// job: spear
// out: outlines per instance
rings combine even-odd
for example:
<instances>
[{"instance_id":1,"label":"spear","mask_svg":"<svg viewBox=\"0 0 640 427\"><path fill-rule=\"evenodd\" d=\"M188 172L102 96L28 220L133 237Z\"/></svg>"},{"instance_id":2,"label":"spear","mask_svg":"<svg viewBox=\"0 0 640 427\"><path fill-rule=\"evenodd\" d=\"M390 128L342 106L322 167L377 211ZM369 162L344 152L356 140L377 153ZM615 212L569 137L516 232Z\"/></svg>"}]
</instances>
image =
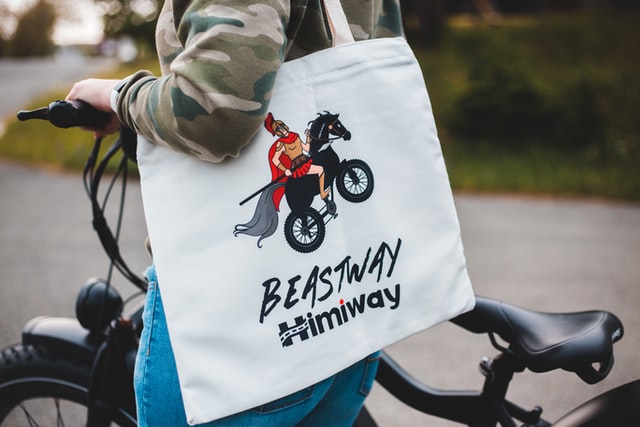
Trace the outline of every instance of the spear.
<instances>
[{"instance_id":1,"label":"spear","mask_svg":"<svg viewBox=\"0 0 640 427\"><path fill-rule=\"evenodd\" d=\"M285 175L287 174L282 174L264 186L259 189L255 192L240 202L239 205L241 206L264 191L270 186L280 181L287 176Z\"/></svg>"}]
</instances>

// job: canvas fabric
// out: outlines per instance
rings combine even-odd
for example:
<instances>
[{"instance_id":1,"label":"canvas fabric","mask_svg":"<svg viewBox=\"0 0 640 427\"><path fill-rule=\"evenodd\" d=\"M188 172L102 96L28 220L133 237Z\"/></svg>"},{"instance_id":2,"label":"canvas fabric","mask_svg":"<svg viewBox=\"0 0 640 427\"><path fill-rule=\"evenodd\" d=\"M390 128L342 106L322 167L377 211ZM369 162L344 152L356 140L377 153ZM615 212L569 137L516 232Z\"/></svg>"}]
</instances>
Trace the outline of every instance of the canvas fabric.
<instances>
[{"instance_id":1,"label":"canvas fabric","mask_svg":"<svg viewBox=\"0 0 640 427\"><path fill-rule=\"evenodd\" d=\"M265 125L238 157L214 165L141 139L137 148L145 213L189 424L216 419L271 401L324 379L372 353L402 339L473 308L474 297L466 266L456 211L429 99L420 68L405 39L395 38L350 42L347 34L341 44L283 64L277 77ZM332 25L344 33L343 16L331 17Z\"/></svg>"}]
</instances>

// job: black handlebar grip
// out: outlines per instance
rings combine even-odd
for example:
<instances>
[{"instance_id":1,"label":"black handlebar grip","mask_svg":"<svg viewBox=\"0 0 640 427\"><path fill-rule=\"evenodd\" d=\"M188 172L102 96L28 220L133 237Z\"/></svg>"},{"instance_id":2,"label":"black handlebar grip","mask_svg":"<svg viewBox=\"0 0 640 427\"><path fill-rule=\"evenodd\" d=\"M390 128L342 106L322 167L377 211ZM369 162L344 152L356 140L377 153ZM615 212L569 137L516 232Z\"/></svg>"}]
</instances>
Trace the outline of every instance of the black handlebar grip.
<instances>
[{"instance_id":1,"label":"black handlebar grip","mask_svg":"<svg viewBox=\"0 0 640 427\"><path fill-rule=\"evenodd\" d=\"M76 126L94 128L101 128L106 125L109 119L109 114L105 112L96 109L83 101L73 100L71 101L55 101L49 104L48 109L48 120L57 127L67 128Z\"/></svg>"},{"instance_id":2,"label":"black handlebar grip","mask_svg":"<svg viewBox=\"0 0 640 427\"><path fill-rule=\"evenodd\" d=\"M103 127L109 122L110 114L96 109L89 104L85 102L77 100L68 101L62 100L58 100L52 102L46 107L30 111L20 111L17 116L19 120L41 119L50 121L54 126L62 128L79 127L85 127L98 129Z\"/></svg>"}]
</instances>

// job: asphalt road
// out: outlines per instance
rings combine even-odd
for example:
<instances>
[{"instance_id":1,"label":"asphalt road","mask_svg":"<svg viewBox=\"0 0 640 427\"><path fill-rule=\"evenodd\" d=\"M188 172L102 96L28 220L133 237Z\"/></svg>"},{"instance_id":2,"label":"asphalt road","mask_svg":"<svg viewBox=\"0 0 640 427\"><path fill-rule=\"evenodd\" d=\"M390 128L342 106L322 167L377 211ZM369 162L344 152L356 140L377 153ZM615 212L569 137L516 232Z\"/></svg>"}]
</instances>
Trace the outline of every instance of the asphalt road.
<instances>
[{"instance_id":1,"label":"asphalt road","mask_svg":"<svg viewBox=\"0 0 640 427\"><path fill-rule=\"evenodd\" d=\"M576 375L565 372L541 374L524 373L516 377L508 397L528 408L541 404L548 419L555 419L570 408L607 389L640 377L637 350L640 346L640 271L640 205L597 201L455 194L469 269L476 293L542 311L578 311L598 308L616 312L625 325L625 337L616 346L616 365L606 381L594 386L585 385ZM76 292L88 277L106 276L107 264L90 224L90 210L78 175L18 166L0 159L0 347L17 342L23 325L30 318L43 314L73 317ZM480 387L482 379L476 368L481 357L495 355L485 336L472 335L446 323L390 347L388 351L410 372L433 387L447 389L472 389ZM404 407L376 385L368 401L372 413L382 426L453 426ZM130 187L124 231L123 252L135 271L142 271L149 261L141 243L146 235L138 189L135 184ZM32 96L32 87L42 79L42 63L34 64L40 71L22 80L0 63L0 115L13 114ZM22 94L7 97L7 77L28 83ZM59 80L68 82L80 76L73 70L65 70ZM120 280L115 283L125 296L133 294L133 288Z\"/></svg>"}]
</instances>

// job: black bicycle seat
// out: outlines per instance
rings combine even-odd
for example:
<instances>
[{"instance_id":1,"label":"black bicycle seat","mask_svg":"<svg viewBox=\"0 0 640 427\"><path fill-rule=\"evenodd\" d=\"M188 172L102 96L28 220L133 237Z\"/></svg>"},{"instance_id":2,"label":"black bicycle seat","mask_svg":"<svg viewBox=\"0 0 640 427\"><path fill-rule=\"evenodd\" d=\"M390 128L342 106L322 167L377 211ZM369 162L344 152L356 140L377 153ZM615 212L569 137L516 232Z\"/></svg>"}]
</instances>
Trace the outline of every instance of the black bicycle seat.
<instances>
[{"instance_id":1,"label":"black bicycle seat","mask_svg":"<svg viewBox=\"0 0 640 427\"><path fill-rule=\"evenodd\" d=\"M509 349L524 363L525 367L535 372L545 372L560 368L578 374L586 383L593 384L605 378L613 365L613 343L623 337L623 327L621 322L614 314L604 311L588 311L572 313L547 313L529 310L484 297L476 297L476 308L452 320L452 322L474 333L495 333L509 344Z\"/></svg>"}]
</instances>

